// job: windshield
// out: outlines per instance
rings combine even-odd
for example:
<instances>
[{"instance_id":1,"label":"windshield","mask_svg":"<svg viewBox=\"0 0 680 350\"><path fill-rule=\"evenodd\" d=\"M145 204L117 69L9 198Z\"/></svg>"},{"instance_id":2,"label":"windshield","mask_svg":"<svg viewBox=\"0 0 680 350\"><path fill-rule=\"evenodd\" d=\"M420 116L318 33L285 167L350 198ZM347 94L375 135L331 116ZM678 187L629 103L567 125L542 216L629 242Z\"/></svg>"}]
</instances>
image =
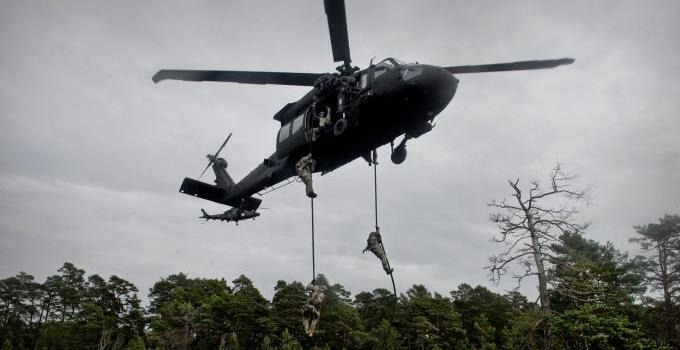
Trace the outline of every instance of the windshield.
<instances>
[{"instance_id":1,"label":"windshield","mask_svg":"<svg viewBox=\"0 0 680 350\"><path fill-rule=\"evenodd\" d=\"M392 58L386 58L378 63L376 66L376 69L391 69L401 64L402 63Z\"/></svg>"},{"instance_id":2,"label":"windshield","mask_svg":"<svg viewBox=\"0 0 680 350\"><path fill-rule=\"evenodd\" d=\"M378 63L375 67L374 77L376 78L380 76L389 70L393 69L394 68L400 64L397 61L392 58L386 58Z\"/></svg>"}]
</instances>

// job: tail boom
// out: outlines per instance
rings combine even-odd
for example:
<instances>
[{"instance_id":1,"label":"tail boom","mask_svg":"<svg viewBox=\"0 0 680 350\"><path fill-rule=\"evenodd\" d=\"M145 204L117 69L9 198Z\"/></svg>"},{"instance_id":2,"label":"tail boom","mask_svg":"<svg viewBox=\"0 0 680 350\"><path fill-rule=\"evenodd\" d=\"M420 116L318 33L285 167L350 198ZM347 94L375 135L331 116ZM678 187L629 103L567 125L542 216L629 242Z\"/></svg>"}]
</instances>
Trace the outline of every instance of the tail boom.
<instances>
[{"instance_id":1,"label":"tail boom","mask_svg":"<svg viewBox=\"0 0 680 350\"><path fill-rule=\"evenodd\" d=\"M243 198L231 196L231 193L225 189L220 187L189 178L185 178L180 188L180 192L214 202L244 209L246 210L255 211L259 208L262 200L257 198L249 197Z\"/></svg>"}]
</instances>

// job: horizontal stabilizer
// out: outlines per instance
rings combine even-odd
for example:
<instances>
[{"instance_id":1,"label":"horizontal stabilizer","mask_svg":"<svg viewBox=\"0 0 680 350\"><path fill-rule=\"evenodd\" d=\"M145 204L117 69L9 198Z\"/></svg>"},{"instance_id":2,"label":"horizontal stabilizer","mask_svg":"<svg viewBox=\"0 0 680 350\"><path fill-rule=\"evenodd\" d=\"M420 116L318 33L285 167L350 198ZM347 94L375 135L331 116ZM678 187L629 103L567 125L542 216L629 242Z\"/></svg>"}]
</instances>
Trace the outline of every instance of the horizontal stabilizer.
<instances>
[{"instance_id":1,"label":"horizontal stabilizer","mask_svg":"<svg viewBox=\"0 0 680 350\"><path fill-rule=\"evenodd\" d=\"M240 198L229 198L227 191L217 186L208 184L203 182L188 178L185 178L180 188L180 192L197 197L218 203L223 204L242 209L252 211L256 211L259 207L261 203L261 199L250 197L244 199Z\"/></svg>"}]
</instances>

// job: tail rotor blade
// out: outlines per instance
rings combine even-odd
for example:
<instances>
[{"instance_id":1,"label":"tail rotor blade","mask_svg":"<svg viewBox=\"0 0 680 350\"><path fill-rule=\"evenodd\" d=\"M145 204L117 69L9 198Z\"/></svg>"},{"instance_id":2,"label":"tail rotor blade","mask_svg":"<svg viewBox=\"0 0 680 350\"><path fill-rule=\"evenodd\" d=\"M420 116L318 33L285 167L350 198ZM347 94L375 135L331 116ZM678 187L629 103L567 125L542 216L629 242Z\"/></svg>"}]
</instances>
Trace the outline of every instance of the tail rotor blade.
<instances>
[{"instance_id":1,"label":"tail rotor blade","mask_svg":"<svg viewBox=\"0 0 680 350\"><path fill-rule=\"evenodd\" d=\"M223 143L218 149L216 153L213 155L208 155L209 161L208 165L206 167L201 174L198 179L199 179L203 176L210 166L214 163L217 158L219 154L225 146L231 137L233 133L230 133Z\"/></svg>"},{"instance_id":2,"label":"tail rotor blade","mask_svg":"<svg viewBox=\"0 0 680 350\"><path fill-rule=\"evenodd\" d=\"M227 143L232 135L232 133L230 133L223 143L214 155L215 159L216 158Z\"/></svg>"},{"instance_id":3,"label":"tail rotor blade","mask_svg":"<svg viewBox=\"0 0 680 350\"><path fill-rule=\"evenodd\" d=\"M200 180L201 178L208 169L213 163L213 161L211 160L198 178Z\"/></svg>"}]
</instances>

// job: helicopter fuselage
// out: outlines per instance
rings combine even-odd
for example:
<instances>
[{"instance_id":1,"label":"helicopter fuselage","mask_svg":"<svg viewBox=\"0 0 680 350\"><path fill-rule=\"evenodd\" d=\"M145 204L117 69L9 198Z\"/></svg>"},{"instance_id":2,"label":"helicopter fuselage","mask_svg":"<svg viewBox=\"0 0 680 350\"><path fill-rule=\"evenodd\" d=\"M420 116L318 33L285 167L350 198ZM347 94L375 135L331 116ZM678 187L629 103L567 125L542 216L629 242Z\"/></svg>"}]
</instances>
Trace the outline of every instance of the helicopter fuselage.
<instances>
[{"instance_id":1,"label":"helicopter fuselage","mask_svg":"<svg viewBox=\"0 0 680 350\"><path fill-rule=\"evenodd\" d=\"M344 0L323 0L327 20L334 62L343 62L335 74L291 72L165 69L160 70L151 78L155 83L163 80L206 81L254 84L270 84L314 87L297 102L288 103L273 118L282 124L276 136L276 151L236 184L226 171L227 161L217 157L229 139L228 137L216 153L208 156L210 161L206 169L212 165L216 176L216 186L185 177L180 192L244 210L256 211L262 200L251 196L296 175L296 163L310 153L315 162L314 172L327 173L361 156L372 163L371 152L403 135L402 141L392 149L391 160L398 165L406 158L405 141L419 137L433 128L432 121L449 103L456 92L458 81L453 74L545 69L574 63L574 59L570 58L442 67L420 64L408 64L388 58L363 70L352 66Z\"/></svg>"},{"instance_id":2,"label":"helicopter fuselage","mask_svg":"<svg viewBox=\"0 0 680 350\"><path fill-rule=\"evenodd\" d=\"M347 127L338 135L336 125L343 116L337 105L329 106L332 123L324 128L316 125L315 88L296 102L286 105L274 118L282 123L276 139L277 150L233 187L230 198L246 198L295 175L295 162L311 152L316 164L314 172L327 173L362 156L367 157L371 151L391 142L403 134L412 139L432 130L431 120L448 105L456 92L458 81L451 73L439 67L419 64L402 64L389 59L354 74L359 90L348 104L353 104L346 113ZM311 135L315 132L319 133L316 139Z\"/></svg>"}]
</instances>

